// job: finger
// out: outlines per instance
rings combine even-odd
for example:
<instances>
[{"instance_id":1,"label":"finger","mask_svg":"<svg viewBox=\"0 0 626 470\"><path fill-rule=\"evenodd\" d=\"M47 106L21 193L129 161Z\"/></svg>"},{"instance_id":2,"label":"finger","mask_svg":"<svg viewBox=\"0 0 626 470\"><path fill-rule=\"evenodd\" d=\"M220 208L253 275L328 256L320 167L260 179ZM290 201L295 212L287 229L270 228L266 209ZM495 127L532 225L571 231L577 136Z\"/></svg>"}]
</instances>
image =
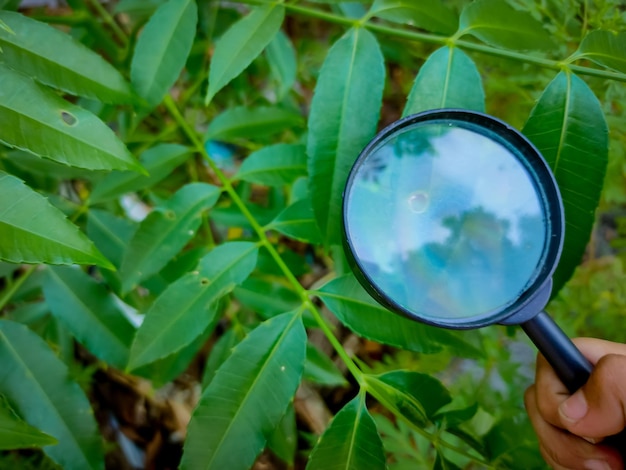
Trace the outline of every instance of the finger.
<instances>
[{"instance_id":1,"label":"finger","mask_svg":"<svg viewBox=\"0 0 626 470\"><path fill-rule=\"evenodd\" d=\"M560 405L570 397L570 393L558 377L543 355L538 354L536 364L536 386L535 390L537 407L543 419L547 422L555 426L563 427L558 410Z\"/></svg>"},{"instance_id":2,"label":"finger","mask_svg":"<svg viewBox=\"0 0 626 470\"><path fill-rule=\"evenodd\" d=\"M598 360L587 383L559 406L558 410L562 427L577 435L600 439L621 432L626 426L626 355L608 354Z\"/></svg>"},{"instance_id":3,"label":"finger","mask_svg":"<svg viewBox=\"0 0 626 470\"><path fill-rule=\"evenodd\" d=\"M540 441L540 450L544 459L553 469L592 470L599 470L622 469L622 464L619 455L613 450L600 445L594 445L557 427L550 424L543 419L537 406L536 393L536 388L533 384L525 393L525 403L531 422Z\"/></svg>"},{"instance_id":4,"label":"finger","mask_svg":"<svg viewBox=\"0 0 626 470\"><path fill-rule=\"evenodd\" d=\"M608 354L613 354L626 355L626 344L618 343L595 338L574 338L573 341L586 358L589 359L592 364L596 364L600 359L602 357Z\"/></svg>"},{"instance_id":5,"label":"finger","mask_svg":"<svg viewBox=\"0 0 626 470\"><path fill-rule=\"evenodd\" d=\"M563 427L562 419L558 411L560 405L570 396L569 392L559 379L554 371L543 356L540 353L537 358L536 369L536 379L537 389L541 391L537 398L538 402L538 407L544 419L551 424L556 426ZM594 338L575 338L573 341L583 354L592 364L596 364L602 357L610 353L626 355L626 345L598 339Z\"/></svg>"}]
</instances>

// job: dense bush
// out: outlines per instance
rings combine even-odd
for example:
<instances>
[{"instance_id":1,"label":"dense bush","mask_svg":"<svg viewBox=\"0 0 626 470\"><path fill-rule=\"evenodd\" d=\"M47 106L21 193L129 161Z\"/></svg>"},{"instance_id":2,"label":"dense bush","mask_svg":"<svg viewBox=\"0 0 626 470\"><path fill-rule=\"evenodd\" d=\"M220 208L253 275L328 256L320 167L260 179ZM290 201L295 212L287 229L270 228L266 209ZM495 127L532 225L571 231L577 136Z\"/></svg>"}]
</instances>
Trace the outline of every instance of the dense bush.
<instances>
[{"instance_id":1,"label":"dense bush","mask_svg":"<svg viewBox=\"0 0 626 470\"><path fill-rule=\"evenodd\" d=\"M119 468L134 464L161 467L244 469L256 464L317 468L539 468L543 464L522 406L522 392L530 381L533 351L514 328L493 327L478 331L455 332L424 326L387 312L367 296L351 274L341 247L340 207L344 183L352 162L378 129L406 114L443 107L485 111L521 128L551 164L563 194L567 226L564 255L555 275L555 299L548 307L571 334L593 334L624 341L624 240L626 91L626 17L618 0L486 0L341 2L330 0L221 2L205 0L68 0L68 7L16 11L19 1L0 0L0 211L0 451L0 466L12 467Z\"/></svg>"}]
</instances>

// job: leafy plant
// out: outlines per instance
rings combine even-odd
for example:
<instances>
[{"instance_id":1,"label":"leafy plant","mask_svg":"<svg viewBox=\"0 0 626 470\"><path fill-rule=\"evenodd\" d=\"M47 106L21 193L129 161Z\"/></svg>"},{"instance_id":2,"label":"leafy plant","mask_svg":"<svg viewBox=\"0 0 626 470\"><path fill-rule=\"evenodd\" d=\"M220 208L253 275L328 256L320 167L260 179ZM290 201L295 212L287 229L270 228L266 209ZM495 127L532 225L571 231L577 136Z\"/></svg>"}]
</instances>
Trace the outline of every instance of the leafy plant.
<instances>
[{"instance_id":1,"label":"leafy plant","mask_svg":"<svg viewBox=\"0 0 626 470\"><path fill-rule=\"evenodd\" d=\"M180 461L182 468L250 468L263 453L306 468L405 468L407 460L437 468L536 468L543 464L520 403L533 353L508 330L456 332L429 327L392 314L370 299L349 271L341 246L341 197L349 169L360 151L384 123L427 109L450 107L489 112L519 127L546 157L556 176L563 196L567 228L564 251L554 279L557 306L584 303L565 285L584 256L604 188L603 214L626 202L619 128L624 124L626 67L625 24L616 0L564 2L521 0L339 2L330 0L211 2L207 0L100 1L70 0L68 10L15 10L18 2L0 1L0 364L0 449L41 447L47 457L65 468L103 468L112 445L103 446L104 429L118 429L123 415L100 404L99 381L132 383L138 375L162 391L181 386L181 374L203 390L195 400ZM311 390L333 421L306 427L298 390ZM33 452L0 454L26 463ZM355 333L361 347L346 346ZM605 184L609 146L613 151Z\"/></svg>"}]
</instances>

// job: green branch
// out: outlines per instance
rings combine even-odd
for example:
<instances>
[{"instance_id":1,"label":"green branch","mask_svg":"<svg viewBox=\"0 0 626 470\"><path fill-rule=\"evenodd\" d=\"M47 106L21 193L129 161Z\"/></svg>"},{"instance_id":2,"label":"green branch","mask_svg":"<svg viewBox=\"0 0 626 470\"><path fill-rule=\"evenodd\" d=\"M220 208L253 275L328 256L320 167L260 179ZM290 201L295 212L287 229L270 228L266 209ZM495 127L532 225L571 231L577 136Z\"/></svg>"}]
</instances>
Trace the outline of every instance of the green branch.
<instances>
[{"instance_id":1,"label":"green branch","mask_svg":"<svg viewBox=\"0 0 626 470\"><path fill-rule=\"evenodd\" d=\"M411 420L402 414L400 413L396 414L394 407L384 396L380 394L374 389L365 385L367 392L386 408L403 421L413 430L431 442L436 449L439 447L444 447L474 462L487 469L495 469L496 467L491 465L487 462L479 457L443 439L440 431L432 433L418 426Z\"/></svg>"},{"instance_id":2,"label":"green branch","mask_svg":"<svg viewBox=\"0 0 626 470\"><path fill-rule=\"evenodd\" d=\"M393 406L384 398L368 387L364 379L364 374L348 354L343 346L334 334L331 328L309 296L310 292L303 287L281 257L274 246L269 240L263 228L249 210L233 186L231 181L216 165L204 147L197 134L189 125L180 112L172 97L168 95L164 100L164 104L174 119L181 128L196 150L206 161L222 185L224 191L237 206L254 230L259 239L259 245L264 246L299 296L302 303L302 308L310 311L317 323L360 387L361 391L366 391L376 398L385 407L393 412ZM490 468L486 462L466 452L462 449L442 439L439 435L431 433L416 426L402 415L396 415L404 420L414 429L435 444L449 449L475 462Z\"/></svg>"},{"instance_id":3,"label":"green branch","mask_svg":"<svg viewBox=\"0 0 626 470\"><path fill-rule=\"evenodd\" d=\"M36 265L31 265L26 268L21 276L15 281L4 291L0 297L0 312L5 307L19 289L34 272L38 265L34 264Z\"/></svg>"},{"instance_id":4,"label":"green branch","mask_svg":"<svg viewBox=\"0 0 626 470\"><path fill-rule=\"evenodd\" d=\"M567 63L567 60L556 60L533 56L527 54L494 47L483 44L443 36L404 29L400 27L392 27L368 21L357 20L317 9L284 2L283 6L288 10L296 14L323 20L348 27L362 26L375 33L386 36L413 41L442 45L448 45L501 58L523 62L558 71L568 69L578 74L613 80L626 83L626 74L612 71ZM264 5L274 3L268 0L241 0L242 3L254 5Z\"/></svg>"},{"instance_id":5,"label":"green branch","mask_svg":"<svg viewBox=\"0 0 626 470\"><path fill-rule=\"evenodd\" d=\"M34 20L50 24L56 24L70 26L76 26L83 25L90 22L92 20L87 12L79 11L69 15L34 15L30 17Z\"/></svg>"},{"instance_id":6,"label":"green branch","mask_svg":"<svg viewBox=\"0 0 626 470\"><path fill-rule=\"evenodd\" d=\"M334 334L331 328L324 319L316 306L309 297L309 293L301 284L283 260L273 245L269 240L263 228L249 210L239 195L235 190L229 178L219 169L211 158L197 134L189 125L181 114L171 96L165 96L164 104L172 116L196 149L202 156L208 164L222 185L223 189L246 218L259 238L260 242L267 250L299 296L302 302L311 313L322 330L357 382L362 386L363 382L363 374L350 357Z\"/></svg>"},{"instance_id":7,"label":"green branch","mask_svg":"<svg viewBox=\"0 0 626 470\"><path fill-rule=\"evenodd\" d=\"M98 14L106 24L110 27L114 34L124 47L128 47L128 37L105 7L101 4L99 0L88 0L88 3L95 9Z\"/></svg>"}]
</instances>

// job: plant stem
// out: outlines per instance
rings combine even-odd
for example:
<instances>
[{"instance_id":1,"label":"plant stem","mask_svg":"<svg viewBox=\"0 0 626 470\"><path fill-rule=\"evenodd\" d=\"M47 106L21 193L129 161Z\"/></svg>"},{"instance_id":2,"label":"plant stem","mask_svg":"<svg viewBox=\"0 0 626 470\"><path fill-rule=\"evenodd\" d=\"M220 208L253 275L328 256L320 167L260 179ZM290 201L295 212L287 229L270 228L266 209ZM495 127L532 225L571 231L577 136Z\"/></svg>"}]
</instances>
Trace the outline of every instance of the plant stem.
<instances>
[{"instance_id":1,"label":"plant stem","mask_svg":"<svg viewBox=\"0 0 626 470\"><path fill-rule=\"evenodd\" d=\"M365 385L367 392L375 398L380 403L393 413L397 417L401 419L413 430L431 442L436 449L439 446L444 447L479 464L488 468L496 468L491 466L485 461L461 448L442 439L440 435L440 431L432 433L418 426L413 422L402 414L396 414L394 407L384 396L376 392L376 390Z\"/></svg>"},{"instance_id":2,"label":"plant stem","mask_svg":"<svg viewBox=\"0 0 626 470\"><path fill-rule=\"evenodd\" d=\"M80 206L71 216L69 219L72 223L75 223L78 218L83 214L88 211L89 207L89 197L87 197L87 198Z\"/></svg>"},{"instance_id":3,"label":"plant stem","mask_svg":"<svg viewBox=\"0 0 626 470\"><path fill-rule=\"evenodd\" d=\"M102 19L111 29L117 38L126 49L128 46L128 38L126 34L117 23L108 11L103 6L99 0L87 0L90 5L95 9L98 14Z\"/></svg>"},{"instance_id":4,"label":"plant stem","mask_svg":"<svg viewBox=\"0 0 626 470\"><path fill-rule=\"evenodd\" d=\"M0 296L0 311L2 311L6 305L11 299L13 296L30 276L34 272L38 265L30 265L19 278L8 287L6 291L3 292L2 296Z\"/></svg>"},{"instance_id":5,"label":"plant stem","mask_svg":"<svg viewBox=\"0 0 626 470\"><path fill-rule=\"evenodd\" d=\"M343 346L334 334L331 328L325 320L316 305L311 301L308 291L303 287L283 260L273 245L269 240L264 230L248 209L233 187L231 182L214 163L196 133L189 125L181 114L171 96L167 95L164 101L166 107L185 134L207 162L223 186L224 190L238 207L251 225L259 238L259 244L265 247L285 276L298 294L304 307L310 311L318 325L359 385L362 393L366 390L388 409L394 410L390 403L367 387L363 373L345 350ZM438 435L432 434L416 426L408 420L401 416L414 429L432 442L447 448L481 465L486 465L485 462L457 447L441 439Z\"/></svg>"},{"instance_id":6,"label":"plant stem","mask_svg":"<svg viewBox=\"0 0 626 470\"><path fill-rule=\"evenodd\" d=\"M172 97L168 95L164 100L164 104L187 137L207 162L222 185L224 190L246 218L259 238L261 245L265 247L278 266L299 296L303 304L311 313L321 329L337 353L345 363L347 367L359 385L363 385L363 374L345 350L334 334L331 328L324 319L316 306L309 297L308 291L303 287L289 268L282 259L273 245L269 240L263 228L249 210L234 188L231 182L215 164L199 139L197 134L188 124L178 109Z\"/></svg>"},{"instance_id":7,"label":"plant stem","mask_svg":"<svg viewBox=\"0 0 626 470\"><path fill-rule=\"evenodd\" d=\"M442 45L446 44L489 55L523 62L554 70L561 70L568 69L579 74L618 81L626 83L626 74L577 65L568 64L563 61L544 58L463 40L458 40L443 36L404 29L397 27L391 27L366 21L347 18L336 14L294 4L283 3L283 6L294 13L349 27L362 26L373 32L388 36L415 41ZM275 3L267 0L239 0L243 3L257 5L265 5Z\"/></svg>"},{"instance_id":8,"label":"plant stem","mask_svg":"<svg viewBox=\"0 0 626 470\"><path fill-rule=\"evenodd\" d=\"M50 24L55 24L71 26L75 26L84 24L90 22L90 16L85 12L80 11L74 13L71 15L33 15L31 18L38 21Z\"/></svg>"}]
</instances>

